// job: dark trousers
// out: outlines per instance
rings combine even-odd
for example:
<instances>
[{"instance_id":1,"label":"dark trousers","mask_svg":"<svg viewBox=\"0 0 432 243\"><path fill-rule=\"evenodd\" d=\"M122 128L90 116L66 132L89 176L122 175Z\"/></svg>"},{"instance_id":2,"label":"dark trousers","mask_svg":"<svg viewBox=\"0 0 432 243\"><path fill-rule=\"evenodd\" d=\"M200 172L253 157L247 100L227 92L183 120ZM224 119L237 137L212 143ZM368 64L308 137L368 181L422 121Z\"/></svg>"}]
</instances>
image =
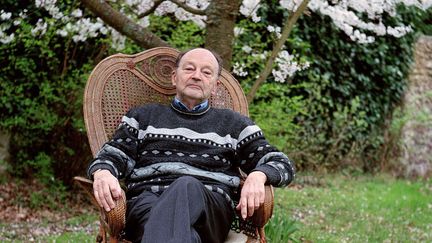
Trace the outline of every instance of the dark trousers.
<instances>
[{"instance_id":1,"label":"dark trousers","mask_svg":"<svg viewBox=\"0 0 432 243\"><path fill-rule=\"evenodd\" d=\"M190 242L217 243L224 242L230 228L233 216L233 210L230 206L225 198L220 194L206 189L200 181L190 176L184 176L174 181L166 190L159 194L147 191L132 199L127 201L126 228L126 238L134 242L151 243L185 243Z\"/></svg>"}]
</instances>

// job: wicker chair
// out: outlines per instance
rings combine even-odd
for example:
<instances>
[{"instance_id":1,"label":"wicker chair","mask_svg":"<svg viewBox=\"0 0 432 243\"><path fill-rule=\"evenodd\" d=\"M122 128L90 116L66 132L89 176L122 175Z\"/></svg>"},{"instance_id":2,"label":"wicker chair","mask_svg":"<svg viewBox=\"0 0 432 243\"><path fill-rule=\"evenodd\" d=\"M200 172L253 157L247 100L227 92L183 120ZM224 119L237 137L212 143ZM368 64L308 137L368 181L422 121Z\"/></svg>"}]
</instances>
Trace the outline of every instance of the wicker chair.
<instances>
[{"instance_id":1,"label":"wicker chair","mask_svg":"<svg viewBox=\"0 0 432 243\"><path fill-rule=\"evenodd\" d=\"M152 49L133 55L116 54L105 59L98 64L90 75L85 89L84 100L84 116L88 137L93 155L95 155L104 143L109 140L119 123L123 115L132 107L149 103L157 103L169 104L176 92L171 83L171 74L175 67L175 59L178 54L176 49L162 47ZM123 198L114 210L107 213L98 206L93 196L92 181L81 177L74 177L75 181L88 193L94 204L100 209L100 227L97 242L113 242L127 242L122 236L125 220L126 203L124 193ZM240 220L238 232L231 231L226 242L265 242L264 226L271 216L273 208L273 190L271 186L266 186L266 197L264 205L255 213L253 217L245 222ZM238 82L227 71L223 69L216 94L210 98L211 107L228 108L248 116L248 108L245 96Z\"/></svg>"}]
</instances>

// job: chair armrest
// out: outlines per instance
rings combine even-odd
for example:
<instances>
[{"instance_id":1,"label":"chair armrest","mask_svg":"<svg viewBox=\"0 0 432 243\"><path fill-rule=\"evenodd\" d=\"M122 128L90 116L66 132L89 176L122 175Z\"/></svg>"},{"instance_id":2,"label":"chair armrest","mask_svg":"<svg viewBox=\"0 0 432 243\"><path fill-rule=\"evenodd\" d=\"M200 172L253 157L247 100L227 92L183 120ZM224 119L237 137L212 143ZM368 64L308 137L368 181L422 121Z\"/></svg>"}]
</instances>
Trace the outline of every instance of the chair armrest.
<instances>
[{"instance_id":1,"label":"chair armrest","mask_svg":"<svg viewBox=\"0 0 432 243\"><path fill-rule=\"evenodd\" d=\"M265 224L268 222L271 217L273 212L274 200L274 193L273 186L269 185L265 185L265 197L263 205L262 205L256 210L252 216L246 220L250 222L255 226L259 228L264 228ZM239 173L241 177L240 184L240 190L241 190L245 181L248 175L239 168L238 169Z\"/></svg>"},{"instance_id":2,"label":"chair armrest","mask_svg":"<svg viewBox=\"0 0 432 243\"><path fill-rule=\"evenodd\" d=\"M274 191L272 186L270 185L266 185L265 188L265 195L264 204L259 207L254 213L250 219L252 223L256 226L260 228L264 227L271 217L273 212L274 198Z\"/></svg>"},{"instance_id":3,"label":"chair armrest","mask_svg":"<svg viewBox=\"0 0 432 243\"><path fill-rule=\"evenodd\" d=\"M93 191L93 181L79 176L73 178L77 183L88 195L92 199L92 203L99 209L100 213L101 222L112 237L118 238L118 237L123 230L125 226L126 202L125 192L122 189L122 195L121 199L117 201L117 204L115 208L108 212L106 212L103 208L99 206L94 196Z\"/></svg>"}]
</instances>

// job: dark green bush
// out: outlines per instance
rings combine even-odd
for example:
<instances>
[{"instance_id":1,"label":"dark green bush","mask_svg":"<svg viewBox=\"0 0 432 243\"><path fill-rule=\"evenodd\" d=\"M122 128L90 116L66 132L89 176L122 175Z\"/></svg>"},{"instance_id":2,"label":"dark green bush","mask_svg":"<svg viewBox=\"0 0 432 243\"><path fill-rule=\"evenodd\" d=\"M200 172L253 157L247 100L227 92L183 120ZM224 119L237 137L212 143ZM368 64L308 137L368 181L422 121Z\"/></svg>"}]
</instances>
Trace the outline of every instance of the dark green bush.
<instances>
[{"instance_id":1,"label":"dark green bush","mask_svg":"<svg viewBox=\"0 0 432 243\"><path fill-rule=\"evenodd\" d=\"M82 107L82 94L86 79L93 65L93 59L100 54L102 42L74 43L71 38L64 38L57 35L55 28L48 28L45 34L41 36L33 36L30 32L37 19L46 16L44 12L38 9L29 7L31 14L15 28L15 40L7 44L0 45L0 105L0 129L11 133L10 151L11 155L10 168L11 173L25 178L32 177L36 178L47 184L52 184L55 177L70 183L72 177L82 172L90 159L90 155L81 113Z\"/></svg>"},{"instance_id":2,"label":"dark green bush","mask_svg":"<svg viewBox=\"0 0 432 243\"><path fill-rule=\"evenodd\" d=\"M284 84L275 83L271 76L258 93L251 107L251 114L263 129L268 138L280 148L292 156L300 168L333 169L340 168L348 165L352 170L374 171L381 162L380 150L384 144L384 135L386 126L394 108L400 103L407 84L406 80L412 60L412 50L416 32L400 38L385 36L376 38L376 42L369 44L361 44L355 43L333 25L331 19L315 13L301 16L286 44L290 53L298 54L311 63L309 68L298 73ZM244 22L245 32L236 43L237 54L233 61L246 63L250 75L242 80L242 85L248 89L264 66L265 60L259 60L250 55L242 55L240 50L243 45L248 45L259 50L262 47L271 48L273 38L266 29L267 25L281 25L287 13L276 7L273 0L260 9L263 17L259 23ZM431 30L423 24L431 19L430 11L426 12L413 8L400 7L399 11L400 15L395 18L384 15L384 23L389 25L412 24L416 31L427 32Z\"/></svg>"}]
</instances>

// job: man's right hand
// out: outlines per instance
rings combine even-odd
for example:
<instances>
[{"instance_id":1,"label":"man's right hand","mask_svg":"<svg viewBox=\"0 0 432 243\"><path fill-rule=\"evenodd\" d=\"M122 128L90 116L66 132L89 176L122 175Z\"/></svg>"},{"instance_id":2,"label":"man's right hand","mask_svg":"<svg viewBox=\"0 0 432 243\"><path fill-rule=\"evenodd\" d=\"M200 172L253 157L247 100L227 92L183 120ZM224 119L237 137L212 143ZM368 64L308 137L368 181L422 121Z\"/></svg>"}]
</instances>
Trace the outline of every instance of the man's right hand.
<instances>
[{"instance_id":1,"label":"man's right hand","mask_svg":"<svg viewBox=\"0 0 432 243\"><path fill-rule=\"evenodd\" d=\"M94 195L99 205L104 208L107 212L115 208L117 200L121 198L121 188L117 178L113 176L109 170L98 170L93 175L94 180L93 185Z\"/></svg>"}]
</instances>

